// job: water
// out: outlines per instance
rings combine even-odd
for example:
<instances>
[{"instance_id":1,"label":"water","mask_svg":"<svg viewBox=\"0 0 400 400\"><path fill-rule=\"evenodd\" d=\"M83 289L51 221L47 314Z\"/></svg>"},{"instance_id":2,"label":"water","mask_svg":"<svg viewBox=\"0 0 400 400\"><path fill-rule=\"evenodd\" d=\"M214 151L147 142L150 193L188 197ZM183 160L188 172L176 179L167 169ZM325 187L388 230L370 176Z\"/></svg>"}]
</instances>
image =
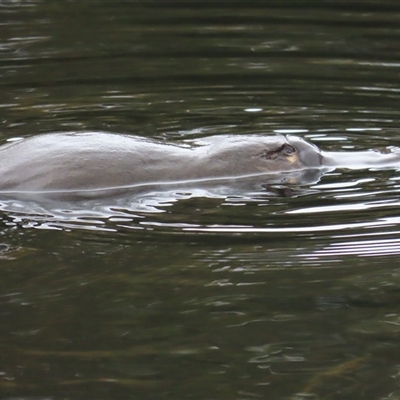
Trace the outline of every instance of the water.
<instances>
[{"instance_id":1,"label":"water","mask_svg":"<svg viewBox=\"0 0 400 400\"><path fill-rule=\"evenodd\" d=\"M128 215L106 216L92 205L79 213L60 207L58 214L43 216L43 209L28 213L3 209L0 250L2 277L0 285L0 398L49 399L129 399L400 399L399 354L400 217L398 211L399 176L395 169L358 170L339 169L325 174L319 182L251 193L239 191L212 196L203 187L192 193L152 193L135 200L143 206ZM196 138L214 134L287 133L302 136L327 151L348 151L399 146L400 9L395 2L342 3L246 2L95 2L7 1L0 1L0 122L2 141L55 131L92 130L130 133L163 140Z\"/></svg>"}]
</instances>

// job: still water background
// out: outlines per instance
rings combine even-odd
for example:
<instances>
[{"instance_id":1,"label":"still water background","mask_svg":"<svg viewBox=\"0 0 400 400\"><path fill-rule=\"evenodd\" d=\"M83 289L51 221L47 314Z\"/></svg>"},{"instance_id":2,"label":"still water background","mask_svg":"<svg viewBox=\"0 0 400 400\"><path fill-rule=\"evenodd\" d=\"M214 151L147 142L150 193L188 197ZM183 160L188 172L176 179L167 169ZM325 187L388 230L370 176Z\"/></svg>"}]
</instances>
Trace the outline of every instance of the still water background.
<instances>
[{"instance_id":1,"label":"still water background","mask_svg":"<svg viewBox=\"0 0 400 400\"><path fill-rule=\"evenodd\" d=\"M192 195L168 199L151 211L144 209L127 218L43 222L34 215L2 212L0 255L0 397L10 399L380 399L400 399L400 250L399 173L392 170L336 170L309 186L286 188L256 197ZM47 132L93 130L130 133L165 140L227 134L293 132L328 150L366 149L400 145L398 132L400 124L400 8L396 2L318 2L22 1L0 0L0 141ZM143 199L147 206L157 200Z\"/></svg>"}]
</instances>

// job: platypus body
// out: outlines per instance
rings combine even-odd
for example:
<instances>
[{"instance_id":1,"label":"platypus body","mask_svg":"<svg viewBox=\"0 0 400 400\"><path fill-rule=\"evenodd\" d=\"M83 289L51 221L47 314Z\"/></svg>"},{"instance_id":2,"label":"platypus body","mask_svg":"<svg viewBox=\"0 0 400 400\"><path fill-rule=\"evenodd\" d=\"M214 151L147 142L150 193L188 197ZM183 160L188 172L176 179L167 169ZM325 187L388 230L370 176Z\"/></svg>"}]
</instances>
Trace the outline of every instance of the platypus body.
<instances>
[{"instance_id":1,"label":"platypus body","mask_svg":"<svg viewBox=\"0 0 400 400\"><path fill-rule=\"evenodd\" d=\"M219 135L206 138L171 143L156 141L134 136L101 132L71 132L39 135L6 144L0 147L0 196L21 196L25 198L31 194L53 195L60 196L73 193L77 195L93 197L147 185L220 180L259 176L264 183L277 176L288 173L294 176L302 176L303 171L314 170L333 169L338 166L353 168L400 165L400 153L391 151L386 154L373 151L342 153L323 153L315 146L296 136L270 135Z\"/></svg>"},{"instance_id":2,"label":"platypus body","mask_svg":"<svg viewBox=\"0 0 400 400\"><path fill-rule=\"evenodd\" d=\"M321 166L320 154L317 148L298 138L291 139L281 135L274 136L244 135L231 136L225 135L178 143L165 143L134 136L96 132L60 133L40 135L7 144L0 147L0 193L43 193L90 192L127 189L144 185L214 180L295 171Z\"/></svg>"}]
</instances>

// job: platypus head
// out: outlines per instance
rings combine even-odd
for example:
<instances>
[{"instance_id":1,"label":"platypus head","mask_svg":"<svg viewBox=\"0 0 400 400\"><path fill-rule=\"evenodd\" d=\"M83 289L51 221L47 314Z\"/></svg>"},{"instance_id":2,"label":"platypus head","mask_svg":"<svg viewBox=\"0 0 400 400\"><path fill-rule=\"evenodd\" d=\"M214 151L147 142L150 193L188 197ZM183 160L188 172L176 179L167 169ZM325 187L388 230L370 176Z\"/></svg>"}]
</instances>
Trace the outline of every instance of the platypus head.
<instances>
[{"instance_id":1,"label":"platypus head","mask_svg":"<svg viewBox=\"0 0 400 400\"><path fill-rule=\"evenodd\" d=\"M307 142L301 138L290 135L286 136L280 135L275 136L259 137L259 143L254 143L255 147L251 150L253 151L252 157L255 163L255 167L262 172L284 172L308 169L319 169L322 165L322 155L319 149L314 145Z\"/></svg>"},{"instance_id":2,"label":"platypus head","mask_svg":"<svg viewBox=\"0 0 400 400\"><path fill-rule=\"evenodd\" d=\"M206 144L207 154L207 165L203 168L208 168L221 176L225 174L232 176L242 176L263 173L283 173L297 171L303 171L312 169L316 170L322 167L322 155L317 147L296 136L272 135L222 135L201 140L200 144Z\"/></svg>"},{"instance_id":3,"label":"platypus head","mask_svg":"<svg viewBox=\"0 0 400 400\"><path fill-rule=\"evenodd\" d=\"M322 164L323 157L319 148L316 146L307 142L303 139L299 137L291 135L287 135L286 138L287 142L296 150L295 153L299 160L304 166L306 168L318 168L322 167L323 163Z\"/></svg>"}]
</instances>

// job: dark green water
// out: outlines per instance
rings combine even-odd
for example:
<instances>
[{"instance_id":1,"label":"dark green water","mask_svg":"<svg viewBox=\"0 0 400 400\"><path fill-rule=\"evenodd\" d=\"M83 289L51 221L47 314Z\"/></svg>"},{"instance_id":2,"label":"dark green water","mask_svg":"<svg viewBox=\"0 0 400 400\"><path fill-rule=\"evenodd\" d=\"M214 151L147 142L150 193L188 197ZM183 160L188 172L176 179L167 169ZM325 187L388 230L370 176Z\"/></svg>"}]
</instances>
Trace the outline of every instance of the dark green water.
<instances>
[{"instance_id":1,"label":"dark green water","mask_svg":"<svg viewBox=\"0 0 400 400\"><path fill-rule=\"evenodd\" d=\"M157 192L139 199L143 208L123 218L74 215L68 218L2 211L0 237L0 397L6 399L366 399L400 400L400 251L399 176L396 170L337 170L323 176L319 182L301 187L283 188L275 194L210 196L203 192L158 198ZM306 138L326 150L366 149L400 145L400 6L395 2L307 2L27 1L0 1L0 141L49 132L95 130L130 133L164 140L227 134L290 132Z\"/></svg>"}]
</instances>

